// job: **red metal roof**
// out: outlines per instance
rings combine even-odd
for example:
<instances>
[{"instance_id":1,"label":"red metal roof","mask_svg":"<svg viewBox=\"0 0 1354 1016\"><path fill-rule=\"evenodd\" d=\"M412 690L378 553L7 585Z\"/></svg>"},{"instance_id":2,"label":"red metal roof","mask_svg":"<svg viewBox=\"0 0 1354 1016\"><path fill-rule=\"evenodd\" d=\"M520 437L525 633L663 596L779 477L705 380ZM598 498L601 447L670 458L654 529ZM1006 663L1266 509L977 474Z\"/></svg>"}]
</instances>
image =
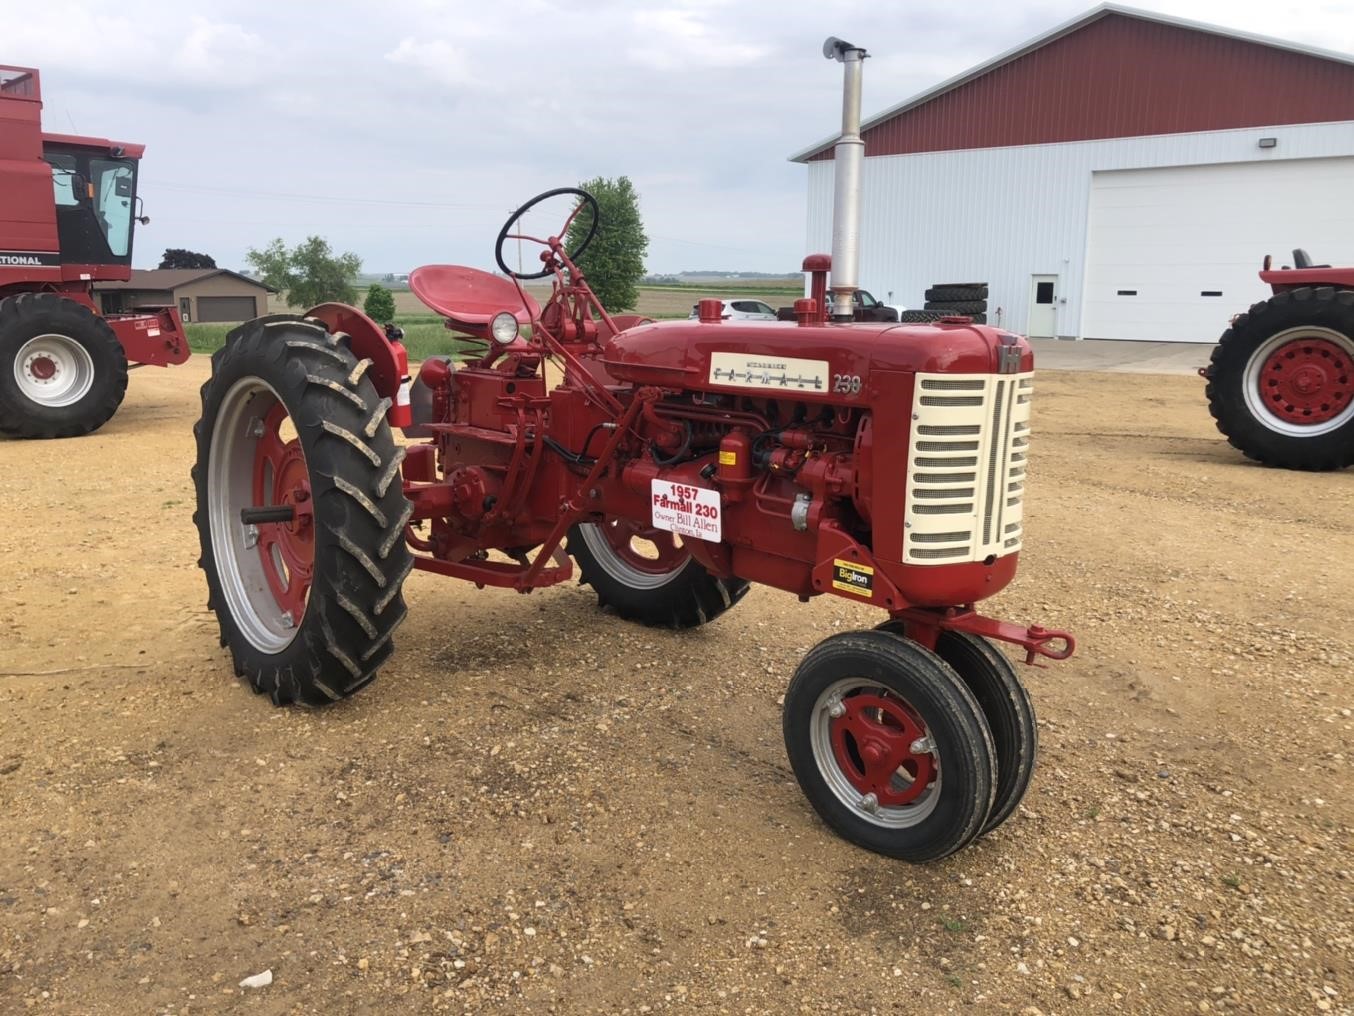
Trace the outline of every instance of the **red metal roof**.
<instances>
[{"instance_id":1,"label":"red metal roof","mask_svg":"<svg viewBox=\"0 0 1354 1016\"><path fill-rule=\"evenodd\" d=\"M1354 58L1107 5L866 122L862 134L868 156L1050 143L1304 123L1354 120ZM832 159L831 139L793 156L797 162Z\"/></svg>"}]
</instances>

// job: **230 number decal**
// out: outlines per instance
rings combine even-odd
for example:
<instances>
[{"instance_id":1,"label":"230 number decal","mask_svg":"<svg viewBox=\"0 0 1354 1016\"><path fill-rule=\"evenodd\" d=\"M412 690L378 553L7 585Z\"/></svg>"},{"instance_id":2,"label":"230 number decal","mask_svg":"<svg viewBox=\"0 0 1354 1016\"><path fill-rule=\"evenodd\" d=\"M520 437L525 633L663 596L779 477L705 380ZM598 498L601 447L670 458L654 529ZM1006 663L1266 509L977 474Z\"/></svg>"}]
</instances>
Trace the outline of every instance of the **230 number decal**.
<instances>
[{"instance_id":1,"label":"230 number decal","mask_svg":"<svg viewBox=\"0 0 1354 1016\"><path fill-rule=\"evenodd\" d=\"M833 393L855 395L860 393L862 386L862 381L860 375L834 374L832 389Z\"/></svg>"}]
</instances>

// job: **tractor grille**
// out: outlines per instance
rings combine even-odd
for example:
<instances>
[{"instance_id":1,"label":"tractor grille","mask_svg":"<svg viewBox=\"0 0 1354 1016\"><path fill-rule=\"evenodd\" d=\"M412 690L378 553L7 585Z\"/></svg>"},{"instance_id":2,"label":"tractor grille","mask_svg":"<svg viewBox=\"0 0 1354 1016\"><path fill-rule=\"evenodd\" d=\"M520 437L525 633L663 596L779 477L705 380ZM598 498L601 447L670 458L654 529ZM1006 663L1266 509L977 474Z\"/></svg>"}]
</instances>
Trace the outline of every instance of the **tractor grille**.
<instances>
[{"instance_id":1,"label":"tractor grille","mask_svg":"<svg viewBox=\"0 0 1354 1016\"><path fill-rule=\"evenodd\" d=\"M978 561L1019 551L1022 538L1022 519L1033 373L1014 375L918 374L913 404L913 423L909 450L904 562L924 566Z\"/></svg>"}]
</instances>

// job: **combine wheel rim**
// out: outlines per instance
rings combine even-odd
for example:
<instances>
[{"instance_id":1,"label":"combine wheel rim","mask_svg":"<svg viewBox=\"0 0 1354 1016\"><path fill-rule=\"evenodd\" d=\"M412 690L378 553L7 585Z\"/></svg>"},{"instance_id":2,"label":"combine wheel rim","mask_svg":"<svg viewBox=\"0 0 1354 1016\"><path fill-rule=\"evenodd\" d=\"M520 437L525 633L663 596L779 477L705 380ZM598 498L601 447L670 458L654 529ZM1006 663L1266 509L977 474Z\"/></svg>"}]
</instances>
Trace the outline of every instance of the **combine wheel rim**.
<instances>
[{"instance_id":1,"label":"combine wheel rim","mask_svg":"<svg viewBox=\"0 0 1354 1016\"><path fill-rule=\"evenodd\" d=\"M212 548L225 598L242 635L258 650L274 655L293 642L305 611L314 562L314 534L311 514L299 511L295 522L244 526L240 510L265 504L293 503L293 497L277 495L278 487L302 478L299 485L309 497L308 477L298 438L283 443L279 430L287 417L285 405L270 384L250 375L235 382L223 398L211 439L208 473L208 506Z\"/></svg>"},{"instance_id":2,"label":"combine wheel rim","mask_svg":"<svg viewBox=\"0 0 1354 1016\"><path fill-rule=\"evenodd\" d=\"M1242 387L1244 399L1252 416L1270 430L1289 436L1307 438L1320 436L1337 430L1354 418L1354 339L1330 328L1310 326L1299 326L1276 333L1260 344L1247 361Z\"/></svg>"},{"instance_id":3,"label":"combine wheel rim","mask_svg":"<svg viewBox=\"0 0 1354 1016\"><path fill-rule=\"evenodd\" d=\"M85 347L66 335L48 333L31 338L19 349L14 361L14 377L20 393L36 404L51 408L61 408L75 404L87 395L93 384L96 371L92 356Z\"/></svg>"}]
</instances>

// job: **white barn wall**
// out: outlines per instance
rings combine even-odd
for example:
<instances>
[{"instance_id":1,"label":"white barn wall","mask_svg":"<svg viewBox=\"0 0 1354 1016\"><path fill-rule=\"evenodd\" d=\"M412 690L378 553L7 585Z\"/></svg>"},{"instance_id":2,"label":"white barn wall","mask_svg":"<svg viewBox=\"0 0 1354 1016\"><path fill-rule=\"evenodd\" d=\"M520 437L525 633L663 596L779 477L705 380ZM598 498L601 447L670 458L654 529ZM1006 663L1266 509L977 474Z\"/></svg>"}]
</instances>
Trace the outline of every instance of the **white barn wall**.
<instances>
[{"instance_id":1,"label":"white barn wall","mask_svg":"<svg viewBox=\"0 0 1354 1016\"><path fill-rule=\"evenodd\" d=\"M996 323L995 308L1002 308L1002 325L1022 333L1026 328L1031 274L1059 275L1058 335L1081 337L1084 275L1092 173L1106 170L1284 160L1354 155L1354 121L999 148L868 157L864 160L860 262L860 284L880 299L920 309L926 287L939 282L987 281L990 285L988 323ZM807 252L831 251L832 161L808 162ZM1354 261L1354 248L1347 251L1314 251L1322 262ZM1277 137L1276 148L1258 149L1259 137ZM1293 223L1293 246L1302 242L1302 223ZM1256 279L1253 299L1262 299L1269 290ZM1266 250L1247 253L1258 262ZM1244 309L1249 300L1240 300L1234 310Z\"/></svg>"}]
</instances>

